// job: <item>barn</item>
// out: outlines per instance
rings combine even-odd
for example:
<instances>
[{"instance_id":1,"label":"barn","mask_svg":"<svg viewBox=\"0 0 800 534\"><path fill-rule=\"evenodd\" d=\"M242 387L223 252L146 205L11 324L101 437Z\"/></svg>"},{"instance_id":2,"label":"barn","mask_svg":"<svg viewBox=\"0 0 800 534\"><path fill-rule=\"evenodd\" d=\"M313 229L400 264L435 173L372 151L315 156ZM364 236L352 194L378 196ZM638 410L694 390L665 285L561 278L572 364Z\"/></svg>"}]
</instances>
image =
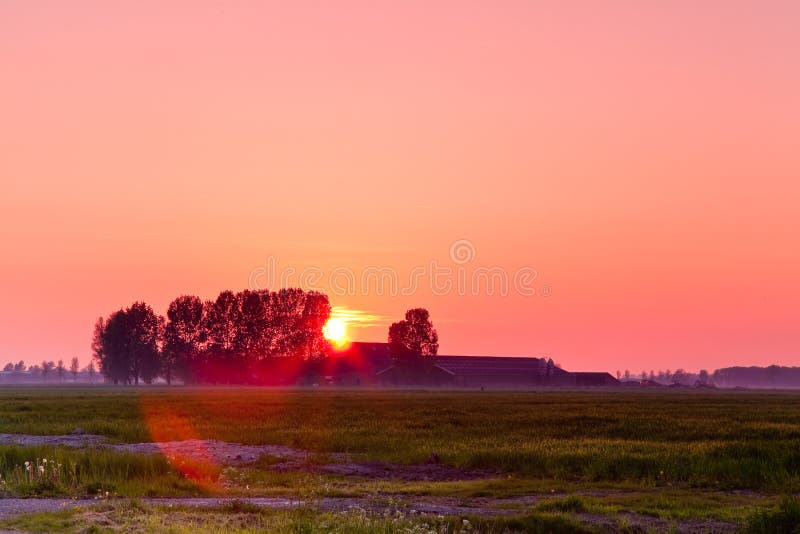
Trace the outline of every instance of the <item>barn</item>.
<instances>
[{"instance_id":1,"label":"barn","mask_svg":"<svg viewBox=\"0 0 800 534\"><path fill-rule=\"evenodd\" d=\"M458 356L438 355L431 364L412 368L396 364L392 358L387 343L353 342L346 348L327 359L321 371L323 383L351 386L368 385L383 386L419 385L464 388L526 388L548 386L575 387L614 386L620 383L608 373L572 373L555 366L552 361L544 358L526 357Z\"/></svg>"}]
</instances>

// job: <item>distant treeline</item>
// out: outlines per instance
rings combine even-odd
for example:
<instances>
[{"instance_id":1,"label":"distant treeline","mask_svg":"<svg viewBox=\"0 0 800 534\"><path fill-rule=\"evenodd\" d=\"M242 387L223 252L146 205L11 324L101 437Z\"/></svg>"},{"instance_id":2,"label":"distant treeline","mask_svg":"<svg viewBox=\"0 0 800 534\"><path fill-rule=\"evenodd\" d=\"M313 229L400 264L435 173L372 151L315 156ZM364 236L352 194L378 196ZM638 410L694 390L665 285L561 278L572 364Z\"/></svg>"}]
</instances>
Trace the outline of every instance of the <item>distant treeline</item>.
<instances>
[{"instance_id":1,"label":"distant treeline","mask_svg":"<svg viewBox=\"0 0 800 534\"><path fill-rule=\"evenodd\" d=\"M325 356L330 348L321 331L332 313L328 297L322 293L297 289L282 289L278 291L222 291L214 301L203 301L197 296L183 295L172 301L165 317L158 316L145 302L138 302L98 320L95 326L92 344L93 355L107 381L116 384L150 383L161 376L169 383L176 378L186 383L270 384L279 376L282 380L295 379L317 360Z\"/></svg>"},{"instance_id":2,"label":"distant treeline","mask_svg":"<svg viewBox=\"0 0 800 534\"><path fill-rule=\"evenodd\" d=\"M715 384L721 387L780 388L800 388L800 367L785 367L773 365L768 367L731 367L719 369L713 373L712 378Z\"/></svg>"}]
</instances>

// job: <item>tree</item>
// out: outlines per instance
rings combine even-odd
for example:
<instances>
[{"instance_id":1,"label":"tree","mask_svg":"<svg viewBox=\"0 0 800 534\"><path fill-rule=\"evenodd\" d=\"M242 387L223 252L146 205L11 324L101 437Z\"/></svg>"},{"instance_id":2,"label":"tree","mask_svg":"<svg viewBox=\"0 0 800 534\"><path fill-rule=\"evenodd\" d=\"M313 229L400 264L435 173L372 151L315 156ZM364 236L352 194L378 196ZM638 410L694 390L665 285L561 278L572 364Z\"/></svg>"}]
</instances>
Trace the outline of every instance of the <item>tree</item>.
<instances>
[{"instance_id":1,"label":"tree","mask_svg":"<svg viewBox=\"0 0 800 534\"><path fill-rule=\"evenodd\" d=\"M207 363L205 372L211 374L216 382L237 382L241 377L244 360L241 353L237 349L240 345L239 327L241 323L241 312L240 301L232 291L223 291L218 296L216 300L206 303L203 326L207 341L205 356Z\"/></svg>"},{"instance_id":2,"label":"tree","mask_svg":"<svg viewBox=\"0 0 800 534\"><path fill-rule=\"evenodd\" d=\"M66 370L64 364L63 359L59 359L57 363L57 365L56 369L59 382L63 382L63 378Z\"/></svg>"},{"instance_id":3,"label":"tree","mask_svg":"<svg viewBox=\"0 0 800 534\"><path fill-rule=\"evenodd\" d=\"M323 333L323 329L330 317L332 309L327 295L317 292L312 291L307 293L302 314L302 318L303 330L305 334L306 352L306 359L309 360L322 357L326 355L330 346L326 340Z\"/></svg>"},{"instance_id":4,"label":"tree","mask_svg":"<svg viewBox=\"0 0 800 534\"><path fill-rule=\"evenodd\" d=\"M709 381L709 372L704 369L699 371L699 373L698 377L701 384L707 384Z\"/></svg>"},{"instance_id":5,"label":"tree","mask_svg":"<svg viewBox=\"0 0 800 534\"><path fill-rule=\"evenodd\" d=\"M423 308L416 308L407 310L404 320L393 323L389 329L388 341L391 354L396 360L415 360L421 357L435 357L438 351L438 335L431 321L429 311Z\"/></svg>"},{"instance_id":6,"label":"tree","mask_svg":"<svg viewBox=\"0 0 800 534\"><path fill-rule=\"evenodd\" d=\"M89 376L90 384L93 384L94 377L96 372L94 362L90 361L86 369L88 376Z\"/></svg>"},{"instance_id":7,"label":"tree","mask_svg":"<svg viewBox=\"0 0 800 534\"><path fill-rule=\"evenodd\" d=\"M106 320L99 319L95 326L95 334L92 344L92 349L95 354L100 369L108 381L115 383L129 383L130 372L128 360L126 313L121 309L111 314Z\"/></svg>"},{"instance_id":8,"label":"tree","mask_svg":"<svg viewBox=\"0 0 800 534\"><path fill-rule=\"evenodd\" d=\"M683 368L678 368L673 375L673 382L680 384L687 384L689 381L689 377L687 372Z\"/></svg>"},{"instance_id":9,"label":"tree","mask_svg":"<svg viewBox=\"0 0 800 534\"><path fill-rule=\"evenodd\" d=\"M16 364L14 366L14 371L25 371L26 367L25 362L22 360L21 360Z\"/></svg>"},{"instance_id":10,"label":"tree","mask_svg":"<svg viewBox=\"0 0 800 534\"><path fill-rule=\"evenodd\" d=\"M306 294L303 290L295 288L285 288L271 294L268 307L269 334L268 335L269 351L272 356L281 357L298 357L303 353L306 346L306 336L303 326L303 314L306 304Z\"/></svg>"},{"instance_id":11,"label":"tree","mask_svg":"<svg viewBox=\"0 0 800 534\"><path fill-rule=\"evenodd\" d=\"M163 320L155 314L149 306L142 302L136 302L126 309L115 312L106 321L97 321L92 345L92 349L105 376L114 383L138 384L140 379L149 383L160 373L161 357L159 347L163 326Z\"/></svg>"},{"instance_id":12,"label":"tree","mask_svg":"<svg viewBox=\"0 0 800 534\"><path fill-rule=\"evenodd\" d=\"M41 366L41 372L43 380L46 381L48 376L53 369L55 365L52 361L44 361L43 359Z\"/></svg>"},{"instance_id":13,"label":"tree","mask_svg":"<svg viewBox=\"0 0 800 534\"><path fill-rule=\"evenodd\" d=\"M192 371L196 368L203 346L204 336L203 321L204 309L203 302L196 296L184 295L173 300L170 304L167 311L167 319L164 330L163 349L163 373L168 385L172 382L173 377L177 375L186 382L190 381L193 375Z\"/></svg>"},{"instance_id":14,"label":"tree","mask_svg":"<svg viewBox=\"0 0 800 534\"><path fill-rule=\"evenodd\" d=\"M159 345L163 330L163 319L157 316L149 305L142 302L136 302L126 310L129 333L128 343L130 372L136 385L138 385L140 379L148 384L160 374L161 356Z\"/></svg>"},{"instance_id":15,"label":"tree","mask_svg":"<svg viewBox=\"0 0 800 534\"><path fill-rule=\"evenodd\" d=\"M74 383L77 379L77 375L79 371L79 361L77 357L73 357L71 361L70 367L70 371L72 375Z\"/></svg>"},{"instance_id":16,"label":"tree","mask_svg":"<svg viewBox=\"0 0 800 534\"><path fill-rule=\"evenodd\" d=\"M96 361L101 370L104 368L103 363L106 358L106 356L103 351L103 337L106 329L105 322L103 317L99 317L95 323L91 344L91 361Z\"/></svg>"}]
</instances>

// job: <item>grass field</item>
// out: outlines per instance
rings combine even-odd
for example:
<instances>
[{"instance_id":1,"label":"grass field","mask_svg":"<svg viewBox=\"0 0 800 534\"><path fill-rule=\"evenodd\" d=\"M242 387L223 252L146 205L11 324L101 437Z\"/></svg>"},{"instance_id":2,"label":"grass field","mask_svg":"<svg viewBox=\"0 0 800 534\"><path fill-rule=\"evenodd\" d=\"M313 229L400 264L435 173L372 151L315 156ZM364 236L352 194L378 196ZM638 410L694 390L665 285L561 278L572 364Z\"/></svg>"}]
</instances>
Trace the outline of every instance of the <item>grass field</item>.
<instances>
[{"instance_id":1,"label":"grass field","mask_svg":"<svg viewBox=\"0 0 800 534\"><path fill-rule=\"evenodd\" d=\"M776 392L614 391L560 391L507 392L229 389L222 388L50 389L0 389L0 433L69 434L77 428L123 443L203 438L248 444L286 445L314 453L309 461L331 461L330 453L349 453L360 460L402 464L422 464L434 452L445 466L484 473L483 477L448 480L400 480L337 476L303 470L284 472L270 470L270 457L240 468L208 466L206 483L196 485L162 457L116 453L102 449L76 450L57 447L0 446L0 475L11 482L25 461L46 457L65 467L57 480L9 484L4 491L10 495L104 495L105 491L124 496L227 495L361 496L365 495L509 498L524 495L556 495L545 508L537 508L534 523L581 513L612 516L625 512L672 520L705 518L746 524L747 519L777 504L783 495L800 492L800 394ZM277 513L268 520L289 520ZM530 514L532 509L522 507L519 514Z\"/></svg>"}]
</instances>

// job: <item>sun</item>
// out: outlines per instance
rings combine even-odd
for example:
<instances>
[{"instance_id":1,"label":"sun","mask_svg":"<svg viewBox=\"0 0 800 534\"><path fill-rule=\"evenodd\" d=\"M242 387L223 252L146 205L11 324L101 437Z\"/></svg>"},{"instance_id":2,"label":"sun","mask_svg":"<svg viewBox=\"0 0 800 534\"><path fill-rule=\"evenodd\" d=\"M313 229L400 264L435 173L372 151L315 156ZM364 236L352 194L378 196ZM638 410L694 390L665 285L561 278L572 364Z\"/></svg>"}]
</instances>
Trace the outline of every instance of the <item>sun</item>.
<instances>
[{"instance_id":1,"label":"sun","mask_svg":"<svg viewBox=\"0 0 800 534\"><path fill-rule=\"evenodd\" d=\"M324 337L337 347L342 347L348 342L347 334L346 321L340 318L330 318L323 328L323 333Z\"/></svg>"}]
</instances>

